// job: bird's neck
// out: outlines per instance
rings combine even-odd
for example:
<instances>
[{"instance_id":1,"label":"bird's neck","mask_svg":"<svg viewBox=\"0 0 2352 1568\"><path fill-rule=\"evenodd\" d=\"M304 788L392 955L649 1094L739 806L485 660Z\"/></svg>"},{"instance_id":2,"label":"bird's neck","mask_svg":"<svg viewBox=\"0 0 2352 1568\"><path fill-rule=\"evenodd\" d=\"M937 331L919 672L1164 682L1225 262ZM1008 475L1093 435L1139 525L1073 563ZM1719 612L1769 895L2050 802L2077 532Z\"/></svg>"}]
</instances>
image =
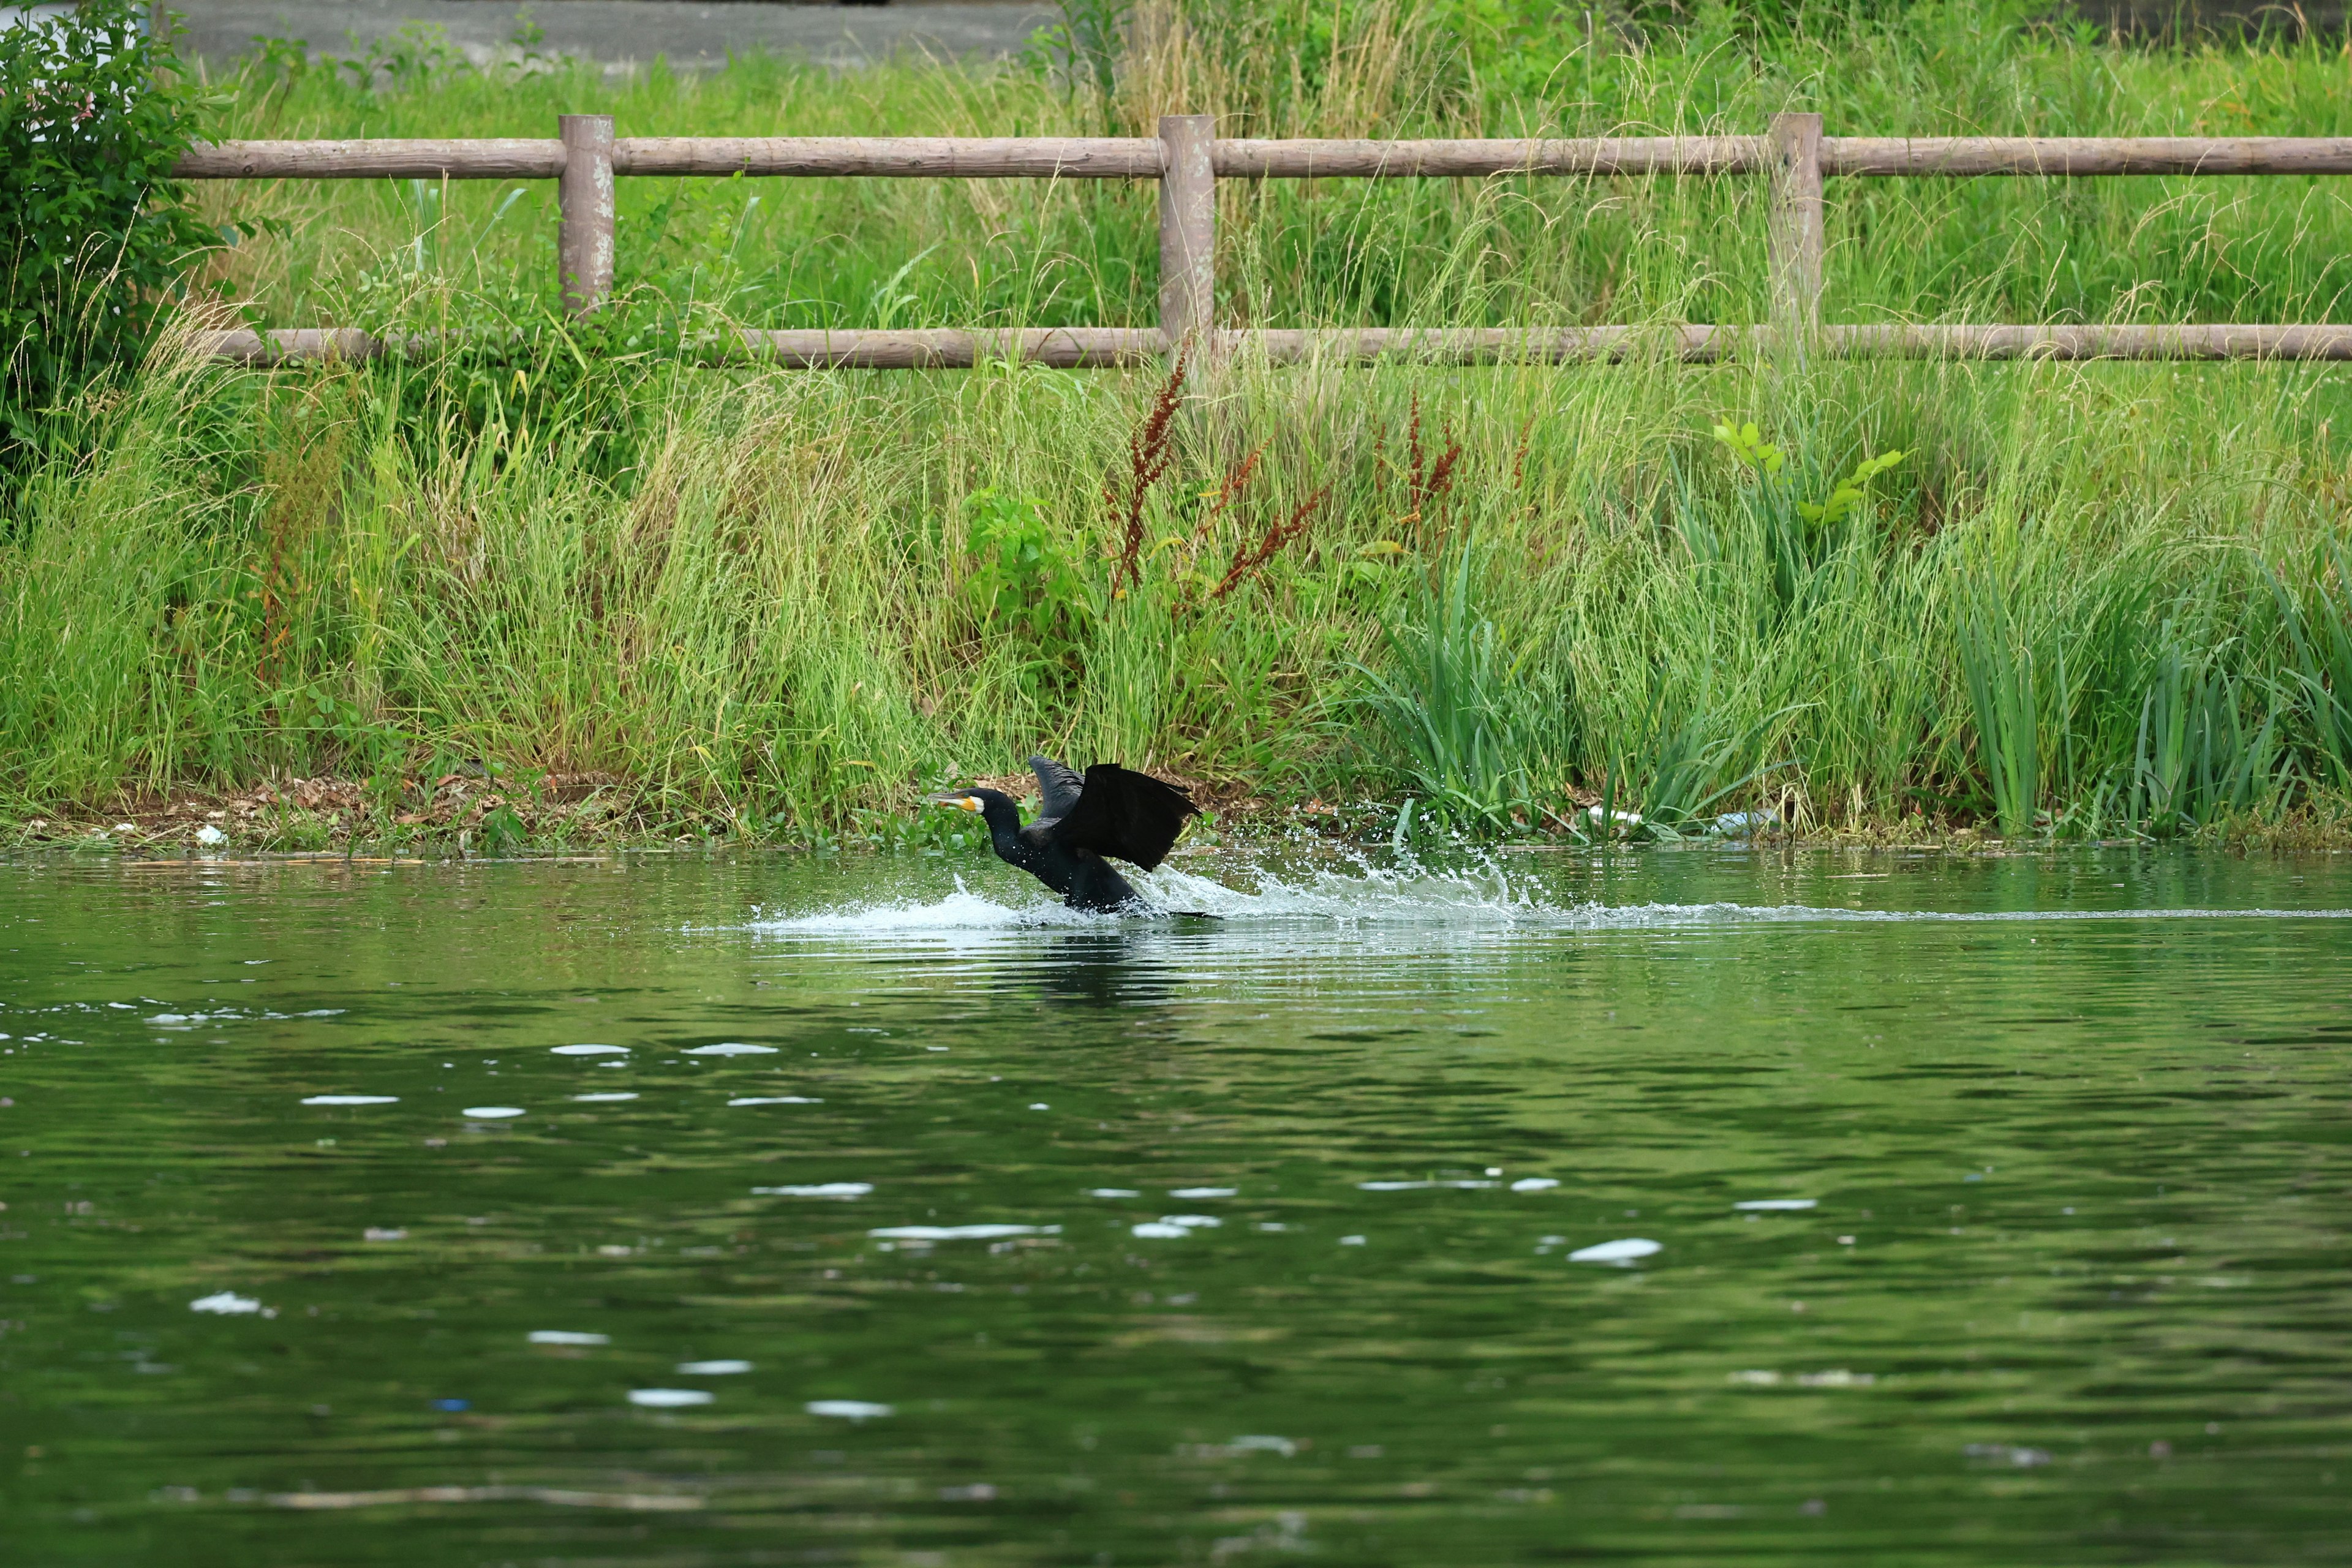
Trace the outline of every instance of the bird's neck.
<instances>
[{"instance_id":1,"label":"bird's neck","mask_svg":"<svg viewBox=\"0 0 2352 1568\"><path fill-rule=\"evenodd\" d=\"M1001 854L1017 845L1017 837L1021 825L1017 807L1010 800L992 800L984 804L982 815L992 841Z\"/></svg>"}]
</instances>

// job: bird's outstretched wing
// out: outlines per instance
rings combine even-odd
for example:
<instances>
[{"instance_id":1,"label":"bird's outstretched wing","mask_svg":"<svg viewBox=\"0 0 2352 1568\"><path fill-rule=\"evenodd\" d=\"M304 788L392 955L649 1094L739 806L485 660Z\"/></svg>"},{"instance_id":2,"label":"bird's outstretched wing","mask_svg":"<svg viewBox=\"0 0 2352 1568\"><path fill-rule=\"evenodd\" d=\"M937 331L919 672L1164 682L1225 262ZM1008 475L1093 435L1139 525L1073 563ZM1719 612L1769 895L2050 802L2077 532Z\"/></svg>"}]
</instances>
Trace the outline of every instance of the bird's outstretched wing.
<instances>
[{"instance_id":1,"label":"bird's outstretched wing","mask_svg":"<svg viewBox=\"0 0 2352 1568\"><path fill-rule=\"evenodd\" d=\"M1027 760L1028 765L1039 782L1041 796L1037 816L1041 818L1058 818L1066 816L1078 804L1085 783L1076 773L1062 763L1037 753Z\"/></svg>"},{"instance_id":2,"label":"bird's outstretched wing","mask_svg":"<svg viewBox=\"0 0 2352 1568\"><path fill-rule=\"evenodd\" d=\"M1162 862L1181 832L1185 819L1200 811L1184 790L1164 781L1110 763L1097 763L1087 769L1077 801L1053 832L1055 842L1129 861L1147 871Z\"/></svg>"}]
</instances>

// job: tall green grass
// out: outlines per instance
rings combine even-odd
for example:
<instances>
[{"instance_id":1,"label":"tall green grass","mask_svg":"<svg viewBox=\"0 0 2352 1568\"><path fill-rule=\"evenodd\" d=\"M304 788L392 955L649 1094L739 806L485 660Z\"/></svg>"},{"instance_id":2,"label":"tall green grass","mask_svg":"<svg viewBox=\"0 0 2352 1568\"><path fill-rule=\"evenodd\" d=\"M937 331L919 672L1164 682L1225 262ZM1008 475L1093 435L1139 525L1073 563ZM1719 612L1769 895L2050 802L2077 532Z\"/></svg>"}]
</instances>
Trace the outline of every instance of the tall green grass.
<instances>
[{"instance_id":1,"label":"tall green grass","mask_svg":"<svg viewBox=\"0 0 2352 1568\"><path fill-rule=\"evenodd\" d=\"M2352 594L2344 374L2317 366L1879 363L1688 367L1646 354L1612 367L1202 366L1163 436L1167 471L1136 499L1136 468L1161 372L789 373L695 368L696 334L713 325L1149 322L1157 279L1150 190L1033 182L624 182L621 302L586 328L554 315L551 190L382 184L219 187L205 201L272 226L210 264L269 321L491 331L425 357L264 374L197 363L183 341L58 415L74 435L12 501L0 561L0 785L17 807L326 771L399 783L458 758L621 776L667 805L764 835L827 829L953 775L1001 772L1038 746L1299 795L1418 796L1468 827L1567 822L1594 799L1680 832L1734 805L1825 831L1986 820L2006 833L2166 833L2342 807L2352 778ZM1143 18L1107 96L1033 64L971 71L909 61L845 78L754 58L708 78L480 73L431 62L360 74L258 63L232 80L223 135L545 134L558 110L609 110L625 133L1131 132L1163 109L1214 110L1238 131L1303 135L1754 129L1779 108L1820 107L1833 132L2352 132L2335 47L2137 53L1975 7L1915 7L1895 23L1743 37L1713 12L1635 55L1406 26L1404 9L1361 5L1289 76L1176 9ZM1222 194L1222 314L1269 324L1745 321L1764 314L1760 189L1739 182L1505 181L1232 185ZM2352 265L2352 213L2336 185L2285 180L1832 183L1831 319L2326 320ZM1769 479L1710 434L1748 421L1787 458ZM1865 458L1906 453L1849 508L1817 510Z\"/></svg>"}]
</instances>

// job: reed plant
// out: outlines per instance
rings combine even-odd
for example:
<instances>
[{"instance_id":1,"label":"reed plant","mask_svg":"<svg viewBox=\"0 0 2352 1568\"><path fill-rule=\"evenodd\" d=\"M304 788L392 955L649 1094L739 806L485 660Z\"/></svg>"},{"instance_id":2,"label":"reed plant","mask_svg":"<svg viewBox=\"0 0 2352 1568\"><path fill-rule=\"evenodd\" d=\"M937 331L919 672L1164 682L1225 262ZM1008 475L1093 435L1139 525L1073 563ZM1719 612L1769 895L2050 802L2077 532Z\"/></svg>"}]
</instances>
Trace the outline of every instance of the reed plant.
<instances>
[{"instance_id":1,"label":"reed plant","mask_svg":"<svg viewBox=\"0 0 2352 1568\"><path fill-rule=\"evenodd\" d=\"M467 759L518 780L584 771L620 780L656 813L767 837L828 833L1045 746L1287 796L1417 798L1492 832L1587 821L1595 802L1680 833L1738 806L1816 832L1991 822L2003 833L2174 833L2300 813L2339 819L2352 781L2349 401L2340 371L2290 364L1680 363L1647 349L1613 366L1216 363L1074 373L995 361L969 373L791 372L705 363L725 326L1150 323L1157 283L1151 190L1040 182L624 181L615 303L587 324L555 309L551 190L409 183L224 185L200 193L207 217L242 225L204 272L267 324L359 323L421 344L385 361L259 372L202 363L192 306L144 364L55 413L66 438L12 490L0 556L0 792L17 813L300 773L365 778L386 802ZM217 135L546 135L558 110L613 111L624 134L1131 132L1178 109L1260 134L1480 134L1758 129L1778 109L1821 108L1834 132L2352 132L2339 48L2317 42L2144 52L1991 7L1914 5L1891 19L1743 30L1718 11L1602 54L1502 7L1468 6L1443 37L1396 6L1139 9L1107 78L1047 56L983 69L908 59L847 77L755 58L702 78L528 60L478 70L415 47L332 69L274 49L218 81ZM1220 193L1222 318L1266 325L1742 321L1764 315L1760 190L1747 182L1502 181L1229 185ZM2328 320L2352 271L2352 208L2324 181L1832 182L1828 314L1836 320ZM1287 39L1287 75L1245 42Z\"/></svg>"}]
</instances>

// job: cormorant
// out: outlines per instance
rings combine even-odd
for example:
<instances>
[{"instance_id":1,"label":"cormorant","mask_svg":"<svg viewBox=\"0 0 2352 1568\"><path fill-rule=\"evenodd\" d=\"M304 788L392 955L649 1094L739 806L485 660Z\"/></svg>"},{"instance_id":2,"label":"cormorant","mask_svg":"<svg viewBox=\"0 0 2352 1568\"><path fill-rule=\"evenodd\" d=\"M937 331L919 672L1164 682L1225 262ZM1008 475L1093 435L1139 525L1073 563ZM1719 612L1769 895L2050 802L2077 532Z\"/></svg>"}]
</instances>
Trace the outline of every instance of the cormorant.
<instances>
[{"instance_id":1,"label":"cormorant","mask_svg":"<svg viewBox=\"0 0 2352 1568\"><path fill-rule=\"evenodd\" d=\"M1001 859L1036 877L1074 910L1096 912L1147 912L1152 909L1104 858L1116 857L1148 871L1161 864L1188 817L1200 814L1188 794L1177 785L1112 763L1095 763L1083 775L1043 754L1027 759L1041 786L1038 816L1022 826L1015 800L999 791L980 789L937 797L934 803L978 813L987 824L994 851Z\"/></svg>"}]
</instances>

